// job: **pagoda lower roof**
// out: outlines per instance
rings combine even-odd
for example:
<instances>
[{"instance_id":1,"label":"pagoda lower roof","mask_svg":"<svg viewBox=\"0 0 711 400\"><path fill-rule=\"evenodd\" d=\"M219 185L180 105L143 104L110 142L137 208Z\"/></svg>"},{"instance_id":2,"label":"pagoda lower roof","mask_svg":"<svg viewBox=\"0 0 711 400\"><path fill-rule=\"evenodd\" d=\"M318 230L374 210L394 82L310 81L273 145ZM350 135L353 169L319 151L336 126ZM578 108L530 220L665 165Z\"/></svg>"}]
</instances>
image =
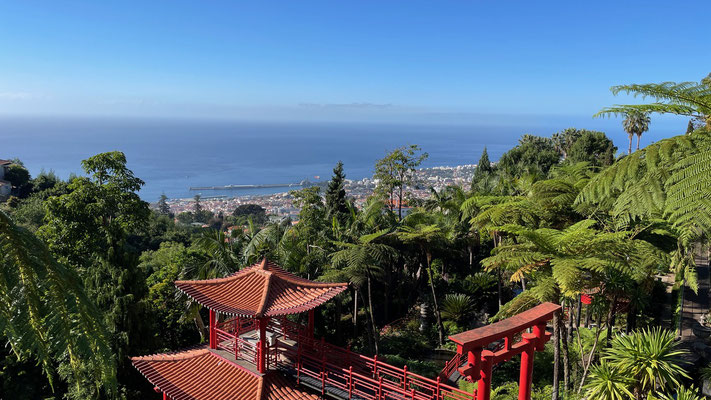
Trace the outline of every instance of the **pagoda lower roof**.
<instances>
[{"instance_id":1,"label":"pagoda lower roof","mask_svg":"<svg viewBox=\"0 0 711 400\"><path fill-rule=\"evenodd\" d=\"M319 396L297 389L295 384L276 371L261 375L256 374L212 352L206 346L181 352L132 358L133 365L155 386L173 400L213 400L217 399L236 400L318 400Z\"/></svg>"},{"instance_id":2,"label":"pagoda lower roof","mask_svg":"<svg viewBox=\"0 0 711 400\"><path fill-rule=\"evenodd\" d=\"M234 274L224 278L204 280L180 281L175 282L176 287L200 304L210 309L224 314L248 317L266 317L300 313L315 308L329 300L347 288L348 283L324 283L311 281L292 274L284 270L277 265L265 259L261 262L241 270Z\"/></svg>"}]
</instances>

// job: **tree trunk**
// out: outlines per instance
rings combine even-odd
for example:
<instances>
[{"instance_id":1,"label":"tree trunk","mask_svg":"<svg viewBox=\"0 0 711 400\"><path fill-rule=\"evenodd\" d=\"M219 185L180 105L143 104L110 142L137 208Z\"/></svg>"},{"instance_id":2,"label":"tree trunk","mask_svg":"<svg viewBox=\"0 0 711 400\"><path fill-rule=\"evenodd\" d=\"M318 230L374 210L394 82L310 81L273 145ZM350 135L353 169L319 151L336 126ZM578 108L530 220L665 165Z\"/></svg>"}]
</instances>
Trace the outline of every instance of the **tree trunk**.
<instances>
[{"instance_id":1,"label":"tree trunk","mask_svg":"<svg viewBox=\"0 0 711 400\"><path fill-rule=\"evenodd\" d=\"M207 335L207 330L205 326L204 322L198 310L194 319L195 323L200 335L201 341L201 342L205 340L205 338Z\"/></svg>"},{"instance_id":2,"label":"tree trunk","mask_svg":"<svg viewBox=\"0 0 711 400\"><path fill-rule=\"evenodd\" d=\"M607 328L606 347L610 347L610 343L612 335L612 331L616 315L616 310L617 296L615 295L612 300L608 314L607 321Z\"/></svg>"},{"instance_id":3,"label":"tree trunk","mask_svg":"<svg viewBox=\"0 0 711 400\"><path fill-rule=\"evenodd\" d=\"M641 136L639 133L637 136L637 143L636 150L639 150Z\"/></svg>"},{"instance_id":4,"label":"tree trunk","mask_svg":"<svg viewBox=\"0 0 711 400\"><path fill-rule=\"evenodd\" d=\"M595 336L595 340L592 348L586 361L582 355L582 342L579 335L579 330L578 333L578 341L581 351L581 362L583 362L584 367L583 372L580 383L577 393L579 394L582 392L585 382L587 376L589 371L589 368L593 360L596 349L599 342L600 334L602 331L601 327L598 325L596 329Z\"/></svg>"},{"instance_id":5,"label":"tree trunk","mask_svg":"<svg viewBox=\"0 0 711 400\"><path fill-rule=\"evenodd\" d=\"M559 333L561 340L561 347L563 359L564 390L566 391L569 390L570 380L570 367L568 349L568 334L564 332L565 323L562 317L558 319L559 327ZM572 320L570 313L569 314L569 320ZM572 310L572 306L568 308Z\"/></svg>"},{"instance_id":6,"label":"tree trunk","mask_svg":"<svg viewBox=\"0 0 711 400\"><path fill-rule=\"evenodd\" d=\"M553 368L552 396L551 400L559 400L559 376L560 354L560 332L558 320L560 319L559 312L556 312L553 317L553 346L554 351Z\"/></svg>"},{"instance_id":7,"label":"tree trunk","mask_svg":"<svg viewBox=\"0 0 711 400\"><path fill-rule=\"evenodd\" d=\"M632 146L632 141L633 135L631 134L629 134L629 141L628 154L631 154Z\"/></svg>"},{"instance_id":8,"label":"tree trunk","mask_svg":"<svg viewBox=\"0 0 711 400\"><path fill-rule=\"evenodd\" d=\"M354 337L357 337L357 312L358 294L358 290L354 288L354 292L353 313L352 319L353 325L353 331Z\"/></svg>"},{"instance_id":9,"label":"tree trunk","mask_svg":"<svg viewBox=\"0 0 711 400\"><path fill-rule=\"evenodd\" d=\"M497 268L497 282L498 302L498 307L497 311L500 311L502 307L502 280L500 268Z\"/></svg>"},{"instance_id":10,"label":"tree trunk","mask_svg":"<svg viewBox=\"0 0 711 400\"><path fill-rule=\"evenodd\" d=\"M378 354L378 334L374 319L372 299L371 280L370 276L368 276L367 281L368 291L369 307L369 311L372 331L373 333L373 340L374 344L375 354Z\"/></svg>"},{"instance_id":11,"label":"tree trunk","mask_svg":"<svg viewBox=\"0 0 711 400\"><path fill-rule=\"evenodd\" d=\"M571 300L567 300L569 312L568 319L568 323L566 333L566 337L567 343L571 341L572 334L574 322L574 310L573 305Z\"/></svg>"},{"instance_id":12,"label":"tree trunk","mask_svg":"<svg viewBox=\"0 0 711 400\"><path fill-rule=\"evenodd\" d=\"M587 305L586 308L585 329L589 328L591 320L591 309L590 305Z\"/></svg>"},{"instance_id":13,"label":"tree trunk","mask_svg":"<svg viewBox=\"0 0 711 400\"><path fill-rule=\"evenodd\" d=\"M525 278L523 275L521 278L521 283L522 291L526 291L526 283Z\"/></svg>"},{"instance_id":14,"label":"tree trunk","mask_svg":"<svg viewBox=\"0 0 711 400\"><path fill-rule=\"evenodd\" d=\"M469 262L469 268L470 270L473 269L473 246L470 244L469 246L468 244Z\"/></svg>"},{"instance_id":15,"label":"tree trunk","mask_svg":"<svg viewBox=\"0 0 711 400\"><path fill-rule=\"evenodd\" d=\"M427 269L429 277L431 291L432 291L434 311L438 327L439 343L440 347L444 345L444 329L439 308L435 289L431 267L431 254L428 252L426 252L427 264Z\"/></svg>"},{"instance_id":16,"label":"tree trunk","mask_svg":"<svg viewBox=\"0 0 711 400\"><path fill-rule=\"evenodd\" d=\"M581 321L582 305L582 303L580 295L579 294L577 303L576 320L577 318L576 325L576 329L579 329Z\"/></svg>"},{"instance_id":17,"label":"tree trunk","mask_svg":"<svg viewBox=\"0 0 711 400\"><path fill-rule=\"evenodd\" d=\"M398 212L399 220L402 220L402 202L403 190L403 186L400 186L399 190L398 207Z\"/></svg>"}]
</instances>

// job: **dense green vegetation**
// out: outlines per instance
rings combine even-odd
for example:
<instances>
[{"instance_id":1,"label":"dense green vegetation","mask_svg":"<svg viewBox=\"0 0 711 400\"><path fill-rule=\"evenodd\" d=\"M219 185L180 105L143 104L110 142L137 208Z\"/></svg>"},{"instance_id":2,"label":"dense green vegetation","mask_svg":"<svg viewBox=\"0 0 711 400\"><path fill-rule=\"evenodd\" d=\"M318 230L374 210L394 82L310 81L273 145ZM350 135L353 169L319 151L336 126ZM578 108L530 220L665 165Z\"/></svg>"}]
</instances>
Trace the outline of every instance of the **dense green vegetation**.
<instances>
[{"instance_id":1,"label":"dense green vegetation","mask_svg":"<svg viewBox=\"0 0 711 400\"><path fill-rule=\"evenodd\" d=\"M142 398L153 389L131 366L128 357L186 347L206 340L205 311L184 297L176 297L173 280L200 279L225 276L266 256L293 272L310 279L351 282L349 290L317 310L317 335L364 353L377 353L394 364L406 364L415 372L434 374L442 367L431 357L436 347L453 349L446 336L521 312L545 300L561 304L566 312L553 319L553 340L535 360L535 398L601 398L606 399L694 397L697 371L682 363L683 350L673 340L675 297L666 293L657 276L672 273L678 285L696 286L693 245L708 243L711 219L711 83L708 77L700 83L630 85L613 88L613 92L628 91L659 100L649 105L617 106L601 111L626 115L624 129L630 134L630 154L616 157L617 150L604 133L570 128L549 137L526 135L494 165L483 152L470 187L432 188L429 199L412 199L413 171L427 156L418 146L399 147L374 166L380 185L364 207L356 207L344 189L343 165L339 163L324 194L318 186L292 193L300 211L298 224L272 218L258 205L241 205L230 215L213 215L196 196L194 211L173 216L163 196L153 210L137 194L144 183L128 169L122 152L102 153L81 162L85 175L62 181L50 172L32 178L18 161L12 168L13 195L0 210L0 336L8 343L0 363L0 389L15 399L60 398L77 399ZM631 139L647 130L649 114L661 112L692 116L688 133L662 140L632 153ZM516 398L517 362L499 365L494 374L495 399ZM592 305L581 306L581 293L595 293Z\"/></svg>"}]
</instances>

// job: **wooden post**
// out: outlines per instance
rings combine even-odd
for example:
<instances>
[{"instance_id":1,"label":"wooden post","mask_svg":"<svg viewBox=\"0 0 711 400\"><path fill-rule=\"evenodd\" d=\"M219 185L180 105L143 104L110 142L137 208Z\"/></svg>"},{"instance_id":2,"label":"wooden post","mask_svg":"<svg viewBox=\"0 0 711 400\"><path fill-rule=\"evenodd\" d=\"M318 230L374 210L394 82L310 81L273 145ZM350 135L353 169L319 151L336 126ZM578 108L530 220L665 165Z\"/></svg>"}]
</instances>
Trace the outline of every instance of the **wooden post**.
<instances>
[{"instance_id":1,"label":"wooden post","mask_svg":"<svg viewBox=\"0 0 711 400\"><path fill-rule=\"evenodd\" d=\"M488 350L483 350L481 354L481 362L480 377L478 381L477 388L477 400L490 400L492 369L494 353Z\"/></svg>"},{"instance_id":2,"label":"wooden post","mask_svg":"<svg viewBox=\"0 0 711 400\"><path fill-rule=\"evenodd\" d=\"M217 348L216 337L216 322L217 316L214 310L210 309L209 312L209 345L210 349L215 349Z\"/></svg>"},{"instance_id":3,"label":"wooden post","mask_svg":"<svg viewBox=\"0 0 711 400\"><path fill-rule=\"evenodd\" d=\"M522 338L526 345L525 349L521 354L520 378L519 385L519 393L518 400L530 400L531 398L533 364L534 356L538 339L535 334L527 333L523 333Z\"/></svg>"}]
</instances>

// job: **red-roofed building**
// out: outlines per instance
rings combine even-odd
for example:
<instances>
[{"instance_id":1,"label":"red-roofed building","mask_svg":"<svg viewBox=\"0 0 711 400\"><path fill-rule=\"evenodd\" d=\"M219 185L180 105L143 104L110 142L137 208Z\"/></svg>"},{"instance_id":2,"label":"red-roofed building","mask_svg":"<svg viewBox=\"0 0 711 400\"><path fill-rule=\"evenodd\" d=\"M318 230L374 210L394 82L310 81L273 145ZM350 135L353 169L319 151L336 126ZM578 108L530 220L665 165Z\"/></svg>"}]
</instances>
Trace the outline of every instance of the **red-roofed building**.
<instances>
[{"instance_id":1,"label":"red-roofed building","mask_svg":"<svg viewBox=\"0 0 711 400\"><path fill-rule=\"evenodd\" d=\"M451 337L458 344L458 353L438 378L432 379L415 374L402 367L391 366L375 357L364 356L314 338L314 309L345 290L348 284L314 282L294 275L265 259L228 277L197 281L176 281L176 287L209 310L209 346L172 353L131 358L133 364L163 396L163 400L314 400L326 396L341 399L383 400L387 399L450 400L488 400L491 387L491 366L522 353L520 400L529 400L533 353L541 349L550 336L545 330L547 322L561 307L547 302L511 319ZM471 381L478 381L477 389L469 393L456 387L447 380L455 370ZM308 325L304 326L289 320L285 316L308 312ZM501 347L494 352L484 349L488 344L505 339ZM522 333L521 341L514 343L514 338ZM533 334L522 332L533 328Z\"/></svg>"},{"instance_id":2,"label":"red-roofed building","mask_svg":"<svg viewBox=\"0 0 711 400\"><path fill-rule=\"evenodd\" d=\"M289 380L277 371L262 375L252 372L212 352L206 347L176 353L156 355L132 358L133 364L165 397L173 400L206 399L224 399L317 400L318 396L295 387L294 381Z\"/></svg>"}]
</instances>

